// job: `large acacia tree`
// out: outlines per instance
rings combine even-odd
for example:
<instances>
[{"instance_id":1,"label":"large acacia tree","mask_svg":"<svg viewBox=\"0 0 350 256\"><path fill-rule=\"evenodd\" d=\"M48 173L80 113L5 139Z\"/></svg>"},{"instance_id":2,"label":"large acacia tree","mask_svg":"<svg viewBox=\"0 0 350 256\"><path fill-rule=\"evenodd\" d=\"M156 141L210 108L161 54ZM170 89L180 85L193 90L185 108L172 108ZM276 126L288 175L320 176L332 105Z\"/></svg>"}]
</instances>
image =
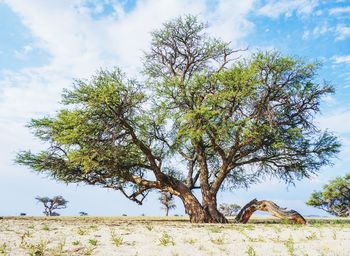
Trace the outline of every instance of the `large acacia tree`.
<instances>
[{"instance_id":1,"label":"large acacia tree","mask_svg":"<svg viewBox=\"0 0 350 256\"><path fill-rule=\"evenodd\" d=\"M251 185L265 178L276 177L288 182L307 177L318 171L320 167L330 163L330 159L338 150L339 144L331 133L320 131L314 124L314 116L319 111L320 99L334 90L331 86L316 81L317 63L306 63L299 59L274 52L259 52L248 58L238 58L239 51L231 49L228 43L209 36L205 33L206 25L198 21L196 17L186 16L164 23L162 28L153 32L150 48L143 57L145 81L139 82L129 79L118 69L110 71L102 70L88 80L76 80L73 89L64 91L62 102L64 107L54 116L32 120L29 125L36 137L48 143L48 149L38 153L23 151L18 154L17 161L39 172L47 173L56 179L71 183L80 182L118 190L128 198L140 204L152 189L170 193L180 198L192 222L227 222L226 218L217 210L217 195L221 188L230 189ZM200 197L195 196L194 190L199 190Z\"/></svg>"}]
</instances>

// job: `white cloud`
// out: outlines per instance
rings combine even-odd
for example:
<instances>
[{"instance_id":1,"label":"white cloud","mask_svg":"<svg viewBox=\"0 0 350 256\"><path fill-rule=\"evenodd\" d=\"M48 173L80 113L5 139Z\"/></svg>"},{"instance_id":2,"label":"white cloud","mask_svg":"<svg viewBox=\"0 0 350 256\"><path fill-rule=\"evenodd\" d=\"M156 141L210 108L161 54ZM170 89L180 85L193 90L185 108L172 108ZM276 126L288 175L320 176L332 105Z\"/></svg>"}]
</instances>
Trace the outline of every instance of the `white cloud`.
<instances>
[{"instance_id":1,"label":"white cloud","mask_svg":"<svg viewBox=\"0 0 350 256\"><path fill-rule=\"evenodd\" d=\"M304 31L302 38L305 40L309 38L310 36L310 32L311 31L308 30Z\"/></svg>"},{"instance_id":2,"label":"white cloud","mask_svg":"<svg viewBox=\"0 0 350 256\"><path fill-rule=\"evenodd\" d=\"M336 40L343 40L350 36L350 26L342 25L337 25L336 29L335 33L336 31Z\"/></svg>"},{"instance_id":3,"label":"white cloud","mask_svg":"<svg viewBox=\"0 0 350 256\"><path fill-rule=\"evenodd\" d=\"M23 1L14 0L7 2L10 6L21 18L24 23L38 40L41 47L45 49L52 57L51 66L62 68L68 68L67 72L74 76L87 76L100 66L112 66L119 63L125 68L135 71L140 62L139 58L143 49L147 48L150 37L149 32L160 25L164 21L185 13L199 14L204 20L208 20L212 27L211 32L235 43L251 30L252 25L245 17L252 7L253 0L241 2L224 0L219 0L214 10L209 10L204 0L196 0L189 2L184 0L178 1L173 0L145 1L138 1L134 10L126 14L119 5L115 4L114 8L116 12L112 15L95 20L91 16L83 0L70 1L66 0L52 2L41 0L23 2Z\"/></svg>"},{"instance_id":4,"label":"white cloud","mask_svg":"<svg viewBox=\"0 0 350 256\"><path fill-rule=\"evenodd\" d=\"M304 31L303 35L303 39L307 39L311 37L316 38L317 38L329 32L333 32L331 31L335 30L326 23L324 23L324 24L316 26L312 31L308 30Z\"/></svg>"},{"instance_id":5,"label":"white cloud","mask_svg":"<svg viewBox=\"0 0 350 256\"><path fill-rule=\"evenodd\" d=\"M332 8L329 10L329 14L332 15L338 15L343 14L350 13L350 6L346 6L348 7L342 7Z\"/></svg>"},{"instance_id":6,"label":"white cloud","mask_svg":"<svg viewBox=\"0 0 350 256\"><path fill-rule=\"evenodd\" d=\"M329 24L322 24L324 25L316 26L313 31L313 35L317 37L322 35L332 30L328 25Z\"/></svg>"},{"instance_id":7,"label":"white cloud","mask_svg":"<svg viewBox=\"0 0 350 256\"><path fill-rule=\"evenodd\" d=\"M63 88L71 87L72 78L88 78L100 67L106 67L119 66L130 75L137 75L140 68L140 58L143 49L147 49L150 38L150 31L160 26L163 22L179 15L188 13L197 14L212 26L211 31L226 40L232 41L232 46L237 47L244 36L252 30L253 26L246 17L252 7L253 0L245 1L239 1L219 0L213 9L209 8L206 0L194 0L190 2L185 0L153 0L137 1L135 8L129 12L125 12L122 5L116 1L112 0L114 12L106 16L101 15L101 6L92 6L90 10L84 0L62 0L58 1L32 0L23 1L17 0L4 1L18 16L24 25L28 28L35 39L32 45L17 50L18 57L23 57L31 51L30 47L46 52L50 57L44 66L36 67L28 67L20 70L12 71L0 70L0 142L0 181L7 182L16 180L17 187L11 186L15 191L0 203L8 205L3 214L16 214L18 205L6 203L20 200L23 205L39 192L68 194L69 201L74 202L74 197L79 197L74 205L84 201L83 196L88 188L79 187L79 193L70 192L69 187L49 181L41 176L35 176L24 167L14 165L13 161L17 151L25 149L40 150L44 145L33 137L25 124L31 119L54 113L59 107L60 96ZM135 210L133 205L119 196L97 189L91 193L97 202L109 196L111 200L122 201L133 214L141 210ZM110 209L93 205L90 213L105 214L114 214L121 209ZM155 214L154 208L150 203L145 213ZM97 20L93 18L95 14L99 16ZM72 209L69 214L76 214ZM7 190L2 183L3 191ZM101 193L98 198L95 193Z\"/></svg>"},{"instance_id":8,"label":"white cloud","mask_svg":"<svg viewBox=\"0 0 350 256\"><path fill-rule=\"evenodd\" d=\"M21 19L24 25L28 27L37 40L36 45L47 51L51 58L48 65L34 68L28 68L15 72L2 72L0 99L0 119L27 119L39 112L50 113L56 108L63 88L70 86L74 77L88 77L101 67L119 66L130 74L136 75L140 69L140 58L142 50L146 49L150 40L150 31L159 26L166 20L185 13L199 14L205 20L209 20L211 31L216 35L232 41L234 47L251 30L252 24L244 17L251 10L253 1L235 2L224 0L219 1L214 10L207 9L206 2L202 0L188 1L180 0L139 1L130 13L125 13L118 4L114 6L116 12L112 15L95 20L90 16L84 1L80 0L70 1L66 0L58 1L47 1L43 0L25 1L14 0L6 2ZM18 52L19 57L23 56L31 51L31 46L26 46Z\"/></svg>"},{"instance_id":9,"label":"white cloud","mask_svg":"<svg viewBox=\"0 0 350 256\"><path fill-rule=\"evenodd\" d=\"M350 64L350 55L345 55L341 56L334 56L332 59L335 61L333 62L337 64L342 63L346 63Z\"/></svg>"},{"instance_id":10,"label":"white cloud","mask_svg":"<svg viewBox=\"0 0 350 256\"><path fill-rule=\"evenodd\" d=\"M317 121L322 129L328 129L339 134L343 134L350 133L350 110L348 109L342 109L336 108L338 109L335 109L331 112L326 115L322 116L320 116L317 120Z\"/></svg>"},{"instance_id":11,"label":"white cloud","mask_svg":"<svg viewBox=\"0 0 350 256\"><path fill-rule=\"evenodd\" d=\"M325 172L323 172L322 176L327 178L328 180L338 176L344 175L348 170L348 166L350 165L350 161L349 157L350 153L350 141L349 137L350 131L350 109L341 107L333 107L333 109L324 115L318 117L316 121L317 121L319 127L323 130L327 129L335 134L338 138L341 144L340 152L336 159L333 160L335 165L331 167L325 167Z\"/></svg>"},{"instance_id":12,"label":"white cloud","mask_svg":"<svg viewBox=\"0 0 350 256\"><path fill-rule=\"evenodd\" d=\"M239 1L219 0L213 9L208 8L206 0L153 0L137 1L135 8L129 12L124 11L123 6L113 1L114 12L106 16L101 16L97 19L92 18L92 12L102 13L101 6L94 6L91 11L83 0L65 0L57 1L35 0L26 1L14 0L3 1L18 15L24 25L28 28L35 39L34 48L46 51L50 57L46 65L38 67L29 67L15 71L0 70L0 138L2 142L0 146L0 177L11 176L15 168L12 166L15 153L22 149L38 149L42 145L33 139L25 125L32 118L54 113L59 107L59 102L62 89L71 86L73 78L88 78L100 67L106 67L119 66L130 75L137 75L140 69L142 50L147 49L150 39L150 31L158 27L165 21L183 14L192 13L200 16L204 21L208 21L212 27L210 32L232 42L232 47L237 47L244 37L252 30L253 26L247 19L247 15L253 7L253 0L245 1ZM32 46L17 50L19 55L29 53Z\"/></svg>"},{"instance_id":13,"label":"white cloud","mask_svg":"<svg viewBox=\"0 0 350 256\"><path fill-rule=\"evenodd\" d=\"M203 19L209 19L210 26L209 31L212 35L217 36L227 41L231 41L234 47L239 45L241 40L250 32L251 32L254 26L246 17L247 15L252 9L254 5L254 0L242 1L238 1L222 0L217 2L217 6L215 10L208 10L208 15L203 15Z\"/></svg>"},{"instance_id":14,"label":"white cloud","mask_svg":"<svg viewBox=\"0 0 350 256\"><path fill-rule=\"evenodd\" d=\"M33 51L33 47L29 45L25 45L22 49L18 51L19 50L15 50L14 53L15 57L22 60L26 58L27 57L29 53Z\"/></svg>"},{"instance_id":15,"label":"white cloud","mask_svg":"<svg viewBox=\"0 0 350 256\"><path fill-rule=\"evenodd\" d=\"M318 0L296 0L292 1L288 0L269 0L267 3L258 10L258 14L266 16L273 18L277 18L282 15L289 17L295 12L299 15L308 15L312 13L314 9L318 4Z\"/></svg>"}]
</instances>

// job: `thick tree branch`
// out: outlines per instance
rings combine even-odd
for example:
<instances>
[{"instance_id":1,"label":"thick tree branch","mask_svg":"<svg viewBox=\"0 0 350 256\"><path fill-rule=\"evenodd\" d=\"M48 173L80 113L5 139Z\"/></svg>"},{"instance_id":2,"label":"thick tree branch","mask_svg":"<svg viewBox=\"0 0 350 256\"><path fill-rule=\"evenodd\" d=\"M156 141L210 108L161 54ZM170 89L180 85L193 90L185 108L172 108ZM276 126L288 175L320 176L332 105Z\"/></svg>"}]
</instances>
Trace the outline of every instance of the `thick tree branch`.
<instances>
[{"instance_id":1,"label":"thick tree branch","mask_svg":"<svg viewBox=\"0 0 350 256\"><path fill-rule=\"evenodd\" d=\"M288 211L284 208L282 208L275 204L274 202L265 200L258 201L257 199L253 199L253 200L243 207L237 215L235 219L238 223L247 223L252 214L257 210L269 212L270 213L274 216L281 219L286 219L291 221L295 224L306 224L306 220L297 211L291 210Z\"/></svg>"}]
</instances>

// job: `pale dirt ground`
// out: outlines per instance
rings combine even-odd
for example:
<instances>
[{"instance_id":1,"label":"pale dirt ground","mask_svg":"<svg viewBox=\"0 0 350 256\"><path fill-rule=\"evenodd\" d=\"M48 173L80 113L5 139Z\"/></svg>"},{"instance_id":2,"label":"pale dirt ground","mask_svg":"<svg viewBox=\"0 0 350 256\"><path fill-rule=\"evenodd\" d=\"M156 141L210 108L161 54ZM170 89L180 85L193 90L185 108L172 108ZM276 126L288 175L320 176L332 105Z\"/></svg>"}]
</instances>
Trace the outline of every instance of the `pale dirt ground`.
<instances>
[{"instance_id":1,"label":"pale dirt ground","mask_svg":"<svg viewBox=\"0 0 350 256\"><path fill-rule=\"evenodd\" d=\"M0 255L12 255L16 256L27 255L54 255L125 255L129 256L138 255L188 255L193 256L200 255L262 255L266 256L275 255L343 255L350 255L350 226L349 222L341 224L309 224L304 226L281 224L230 224L224 225L200 224L190 224L185 218L159 219L122 217L117 218L77 217L53 217L49 218L29 217L5 217L0 219Z\"/></svg>"}]
</instances>

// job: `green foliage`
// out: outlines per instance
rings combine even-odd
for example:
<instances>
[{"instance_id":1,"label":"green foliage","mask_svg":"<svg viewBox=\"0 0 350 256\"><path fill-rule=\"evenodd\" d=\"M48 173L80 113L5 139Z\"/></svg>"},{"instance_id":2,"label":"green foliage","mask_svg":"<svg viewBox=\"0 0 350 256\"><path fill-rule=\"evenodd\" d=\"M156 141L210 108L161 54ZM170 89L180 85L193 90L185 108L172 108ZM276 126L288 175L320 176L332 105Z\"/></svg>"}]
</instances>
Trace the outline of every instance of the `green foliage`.
<instances>
[{"instance_id":1,"label":"green foliage","mask_svg":"<svg viewBox=\"0 0 350 256\"><path fill-rule=\"evenodd\" d=\"M84 183L119 190L128 198L140 204L152 188L181 194L179 187L191 189L206 186L201 192L215 196L220 187L230 189L253 184L266 176L274 176L288 182L307 177L316 172L323 166L329 164L332 157L338 152L339 142L330 132L317 129L314 124L314 117L319 111L321 99L334 91L331 85L318 83L316 73L320 63L307 63L295 57L284 56L277 52L258 52L245 59L237 59L234 55L237 51L230 49L229 44L205 34L206 25L193 16L185 16L164 23L162 28L153 32L150 50L144 55L144 81L139 82L129 79L118 69L99 71L88 80L76 80L73 89L63 91L62 108L53 116L34 119L27 126L33 130L35 136L47 143L48 148L40 152L23 151L18 154L16 162L68 183ZM173 159L180 159L181 164L174 163ZM199 182L198 173L204 178Z\"/></svg>"},{"instance_id":2,"label":"green foliage","mask_svg":"<svg viewBox=\"0 0 350 256\"><path fill-rule=\"evenodd\" d=\"M332 180L327 184L323 187L323 191L316 191L311 194L310 199L306 203L306 204L323 210L333 215L341 217L350 217L350 174L348 174L343 177L337 177L336 179Z\"/></svg>"}]
</instances>

